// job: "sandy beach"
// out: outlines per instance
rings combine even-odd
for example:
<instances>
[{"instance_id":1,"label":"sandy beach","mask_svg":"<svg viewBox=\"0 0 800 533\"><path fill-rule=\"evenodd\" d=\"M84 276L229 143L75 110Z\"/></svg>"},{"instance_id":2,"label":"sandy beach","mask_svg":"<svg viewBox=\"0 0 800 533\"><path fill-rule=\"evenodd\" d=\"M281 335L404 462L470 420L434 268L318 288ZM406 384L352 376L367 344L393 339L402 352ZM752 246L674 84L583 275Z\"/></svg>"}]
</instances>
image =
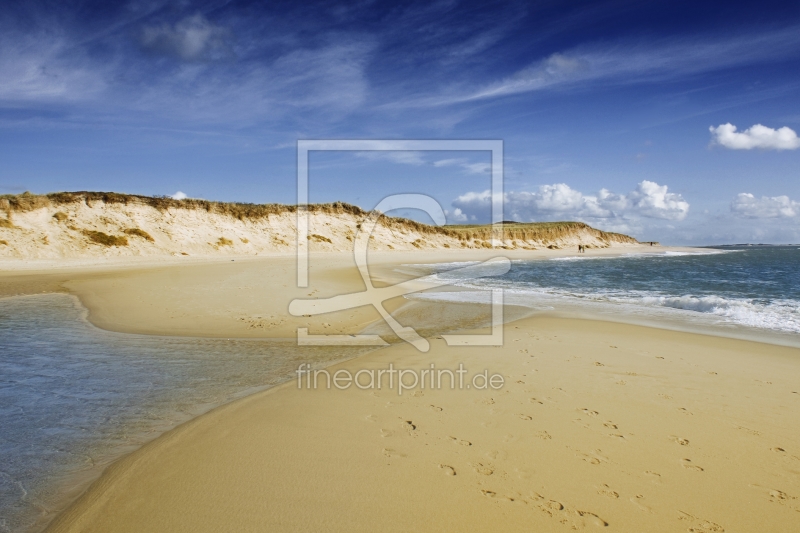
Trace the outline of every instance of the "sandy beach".
<instances>
[{"instance_id":1,"label":"sandy beach","mask_svg":"<svg viewBox=\"0 0 800 533\"><path fill-rule=\"evenodd\" d=\"M535 315L509 308L502 347L447 347L435 327L473 324L486 318L487 306L416 302L401 309L410 325L431 327L431 350L425 354L403 343L328 368L329 373L385 370L466 369L466 387L390 387L383 374L382 387L314 388L296 380L218 408L172 430L110 466L94 484L49 526L48 531L561 531L598 528L610 531L793 531L800 515L800 349L602 321ZM130 262L49 273L50 279L31 271L3 274L5 294L61 289L79 295L95 325L118 331L155 334L254 337L292 337L298 325L316 333L354 333L379 317L369 308L312 317L289 317L285 310L292 298L330 295L364 289L348 254L312 254L311 289L296 289L293 257L142 264ZM377 284L398 282L397 264L485 259L498 253L374 254L373 272ZM482 388L471 378L484 371L502 376L501 388ZM539 256L567 255L568 251L541 251ZM630 253L628 248L593 253Z\"/></svg>"},{"instance_id":2,"label":"sandy beach","mask_svg":"<svg viewBox=\"0 0 800 533\"><path fill-rule=\"evenodd\" d=\"M506 345L501 348L449 348L436 340L429 355L401 345L346 363L337 369L425 368L434 360L438 368L464 367L503 374L506 384L501 390L378 390L298 389L295 382L220 408L165 435L109 468L97 483L51 526L50 531L557 531L598 528L619 531L793 531L800 516L800 439L798 435L798 350L610 323L535 318L508 325Z\"/></svg>"}]
</instances>

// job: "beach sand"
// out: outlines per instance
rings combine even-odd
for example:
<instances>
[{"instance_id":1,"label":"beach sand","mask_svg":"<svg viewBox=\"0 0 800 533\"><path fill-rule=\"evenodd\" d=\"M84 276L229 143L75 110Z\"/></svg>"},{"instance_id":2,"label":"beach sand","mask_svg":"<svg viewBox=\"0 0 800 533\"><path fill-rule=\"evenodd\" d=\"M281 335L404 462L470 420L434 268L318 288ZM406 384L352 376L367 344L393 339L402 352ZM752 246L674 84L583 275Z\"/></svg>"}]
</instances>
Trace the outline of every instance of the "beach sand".
<instances>
[{"instance_id":1,"label":"beach sand","mask_svg":"<svg viewBox=\"0 0 800 533\"><path fill-rule=\"evenodd\" d=\"M795 531L800 519L800 389L800 354L796 349L604 322L531 317L507 326L505 347L448 347L436 339L427 355L401 344L330 369L385 369L391 363L400 368L457 368L460 362L472 373L485 370L505 376L502 390L378 390L298 389L296 381L228 405L171 431L108 469L83 497L54 523L49 531L559 531L596 528L612 531Z\"/></svg>"},{"instance_id":2,"label":"beach sand","mask_svg":"<svg viewBox=\"0 0 800 533\"><path fill-rule=\"evenodd\" d=\"M800 510L800 349L609 322L538 315L506 323L503 347L447 347L441 338L432 338L428 354L402 343L337 365L327 371L398 368L405 369L467 369L468 380L481 371L504 376L500 390L415 388L399 394L398 388L300 389L296 380L220 407L165 434L117 462L48 527L48 531L560 531L588 529L611 531L796 531ZM299 322L285 316L285 305L302 290L294 288L294 259L238 265L239 261L180 267L133 267L61 279L62 285L82 298L95 325L124 331L241 336L290 336ZM320 296L364 287L343 255L312 262L312 285ZM414 315L420 324L433 319L465 325L487 310L482 307L417 303ZM378 316L366 310L312 318L312 333L353 330ZM395 263L464 260L465 256L412 254L376 261L376 272L390 282ZM269 295L270 313L285 322L254 327L242 318L269 315L257 302ZM259 288L267 272L272 290Z\"/></svg>"}]
</instances>

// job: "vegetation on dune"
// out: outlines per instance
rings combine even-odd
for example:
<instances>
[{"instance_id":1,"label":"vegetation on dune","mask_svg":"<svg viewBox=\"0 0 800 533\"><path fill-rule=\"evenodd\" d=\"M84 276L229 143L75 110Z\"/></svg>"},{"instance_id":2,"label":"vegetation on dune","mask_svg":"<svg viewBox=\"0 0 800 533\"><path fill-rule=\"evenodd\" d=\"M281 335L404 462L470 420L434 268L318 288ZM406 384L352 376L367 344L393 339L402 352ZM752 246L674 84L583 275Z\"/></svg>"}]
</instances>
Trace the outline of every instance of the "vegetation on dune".
<instances>
[{"instance_id":1,"label":"vegetation on dune","mask_svg":"<svg viewBox=\"0 0 800 533\"><path fill-rule=\"evenodd\" d=\"M177 200L167 196L146 196L106 192L77 191L79 192L61 192L37 195L28 192L17 195L0 195L0 209L12 211L24 212L52 206L69 205L83 203L90 207L96 203L149 206L162 211L170 209L186 209L203 210L210 213L231 216L240 220L265 218L269 216L298 212L298 207L294 205L276 204L259 204L228 202L219 202L196 199ZM356 206L341 202L324 204L310 204L307 211L364 216L368 213Z\"/></svg>"},{"instance_id":2,"label":"vegetation on dune","mask_svg":"<svg viewBox=\"0 0 800 533\"><path fill-rule=\"evenodd\" d=\"M88 237L92 242L106 246L127 246L128 242L127 237L109 235L100 231L84 230L81 232Z\"/></svg>"},{"instance_id":3,"label":"vegetation on dune","mask_svg":"<svg viewBox=\"0 0 800 533\"><path fill-rule=\"evenodd\" d=\"M309 240L313 240L316 242L321 242L332 243L332 240L329 238L321 235L315 234L310 234L312 235L308 235L307 239Z\"/></svg>"},{"instance_id":4,"label":"vegetation on dune","mask_svg":"<svg viewBox=\"0 0 800 533\"><path fill-rule=\"evenodd\" d=\"M496 230L502 240L516 240L546 242L564 238L579 232L588 233L600 240L608 242L629 243L637 243L636 239L623 234L599 230L582 222L560 221L562 222L502 223L495 225L467 225L447 226L446 228L459 234L459 238L463 240L477 239L486 240L493 238L493 230Z\"/></svg>"},{"instance_id":5,"label":"vegetation on dune","mask_svg":"<svg viewBox=\"0 0 800 533\"><path fill-rule=\"evenodd\" d=\"M217 242L217 246L233 246L233 241L230 240L224 237L220 237Z\"/></svg>"},{"instance_id":6,"label":"vegetation on dune","mask_svg":"<svg viewBox=\"0 0 800 533\"><path fill-rule=\"evenodd\" d=\"M11 221L10 219L4 218L0 218L0 228L6 228L10 229L15 227Z\"/></svg>"},{"instance_id":7,"label":"vegetation on dune","mask_svg":"<svg viewBox=\"0 0 800 533\"><path fill-rule=\"evenodd\" d=\"M150 242L154 242L153 238L150 234L145 231L138 228L129 228L122 231L129 235L140 237Z\"/></svg>"},{"instance_id":8,"label":"vegetation on dune","mask_svg":"<svg viewBox=\"0 0 800 533\"><path fill-rule=\"evenodd\" d=\"M61 211L57 211L53 216L53 218L57 220L58 222L62 222L68 219L68 215Z\"/></svg>"},{"instance_id":9,"label":"vegetation on dune","mask_svg":"<svg viewBox=\"0 0 800 533\"><path fill-rule=\"evenodd\" d=\"M62 192L39 195L28 193L0 196L0 210L24 212L40 208L83 203L90 207L99 203L106 204L143 205L162 211L171 209L202 210L213 214L229 216L243 221L263 219L270 216L298 212L298 206L279 204L261 204L216 202L196 199L177 200L170 197L158 196L153 197L106 192L79 191L75 192ZM382 216L379 223L382 227L407 232L415 232L422 235L441 235L460 240L463 247L468 241L480 246L491 247L490 241L498 238L503 241L534 242L553 245L553 241L573 236L578 232L606 243L637 243L636 239L622 234L598 230L582 222L541 222L523 223L506 220L498 224L434 226L402 218ZM306 209L311 213L348 214L357 217L366 217L369 213L357 206L341 202L308 205ZM9 220L0 219L0 227L14 227ZM219 241L217 245L233 245ZM128 233L146 238L138 233Z\"/></svg>"}]
</instances>

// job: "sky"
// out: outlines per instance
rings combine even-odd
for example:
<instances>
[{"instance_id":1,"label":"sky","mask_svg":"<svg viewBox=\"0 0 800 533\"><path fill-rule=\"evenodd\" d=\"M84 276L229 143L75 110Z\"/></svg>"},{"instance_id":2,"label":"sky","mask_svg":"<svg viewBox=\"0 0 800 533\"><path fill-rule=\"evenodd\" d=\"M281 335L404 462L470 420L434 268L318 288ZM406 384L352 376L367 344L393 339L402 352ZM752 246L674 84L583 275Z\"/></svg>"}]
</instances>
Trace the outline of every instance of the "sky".
<instances>
[{"instance_id":1,"label":"sky","mask_svg":"<svg viewBox=\"0 0 800 533\"><path fill-rule=\"evenodd\" d=\"M581 220L599 228L667 244L800 243L800 2L571 1L275 2L133 0L128 2L3 1L0 11L0 194L93 190L259 203L295 203L298 139L491 139L504 141L503 219L520 221ZM311 202L345 201L371 210L386 194L426 193L440 202L450 224L489 222L491 157L488 152L395 151L391 152L312 152L309 159L309 189ZM391 213L427 220L421 211Z\"/></svg>"}]
</instances>

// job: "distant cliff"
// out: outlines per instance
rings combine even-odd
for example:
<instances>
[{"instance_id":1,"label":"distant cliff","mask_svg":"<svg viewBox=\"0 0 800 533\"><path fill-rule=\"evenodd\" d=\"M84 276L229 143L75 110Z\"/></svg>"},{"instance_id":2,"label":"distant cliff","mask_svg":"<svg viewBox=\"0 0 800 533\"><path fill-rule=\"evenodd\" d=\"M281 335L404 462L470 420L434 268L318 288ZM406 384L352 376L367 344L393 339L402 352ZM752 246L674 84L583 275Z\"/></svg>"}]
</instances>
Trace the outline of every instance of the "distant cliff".
<instances>
[{"instance_id":1,"label":"distant cliff","mask_svg":"<svg viewBox=\"0 0 800 533\"><path fill-rule=\"evenodd\" d=\"M100 192L69 192L44 195L25 194L0 196L0 258L77 258L81 257L182 255L201 256L294 252L296 248L297 207L292 205L226 203L192 199L176 200L166 197L152 197ZM591 249L638 243L635 239L626 235L601 231L579 222L525 223L502 223L502 239L493 240L492 225L432 226L405 219L384 216L375 230L369 246L374 250L458 249L490 248L494 245L505 249L570 248L582 244ZM368 213L356 206L338 203L310 205L309 247L311 251L346 251L352 249L355 235Z\"/></svg>"}]
</instances>

